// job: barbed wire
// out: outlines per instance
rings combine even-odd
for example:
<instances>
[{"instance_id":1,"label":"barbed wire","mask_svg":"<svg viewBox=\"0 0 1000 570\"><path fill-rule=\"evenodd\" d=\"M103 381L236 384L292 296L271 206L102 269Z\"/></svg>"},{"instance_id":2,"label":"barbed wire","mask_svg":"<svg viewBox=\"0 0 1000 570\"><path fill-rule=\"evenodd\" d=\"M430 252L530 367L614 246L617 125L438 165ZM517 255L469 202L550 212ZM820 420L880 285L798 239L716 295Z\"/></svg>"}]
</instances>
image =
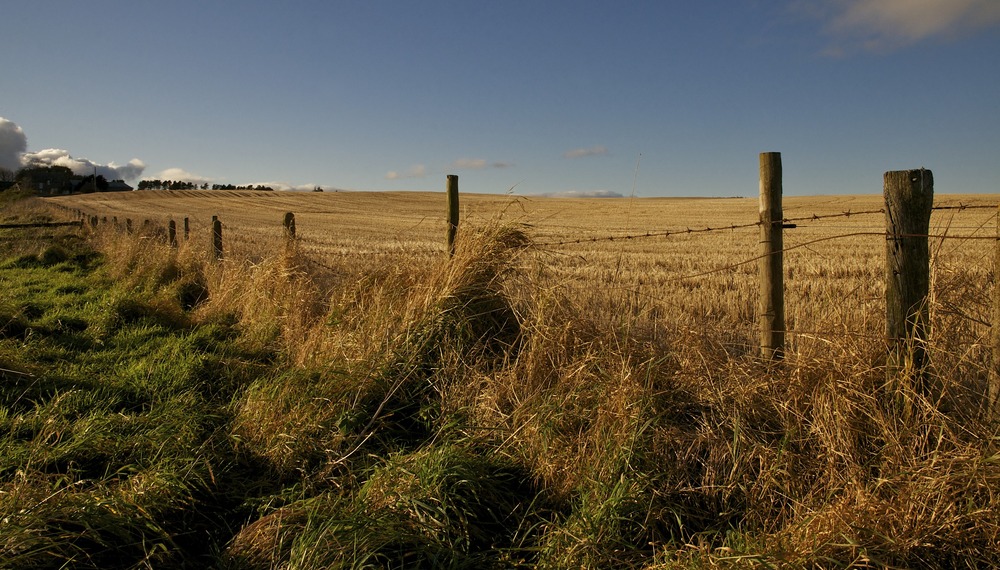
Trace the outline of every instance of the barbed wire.
<instances>
[{"instance_id":1,"label":"barbed wire","mask_svg":"<svg viewBox=\"0 0 1000 570\"><path fill-rule=\"evenodd\" d=\"M833 236L827 236L786 247L780 250L759 255L731 264L722 267L707 271L675 278L667 280L666 282L687 280L731 270L744 265L751 263L778 253L783 253L816 244L822 242L851 237L871 235L885 235L885 233L873 232L854 232L846 234L841 234Z\"/></svg>"},{"instance_id":2,"label":"barbed wire","mask_svg":"<svg viewBox=\"0 0 1000 570\"><path fill-rule=\"evenodd\" d=\"M707 233L719 231L730 231L752 227L759 226L760 221L751 223L737 224L726 226L709 227L692 229L690 227L683 230L670 230L654 232L650 231L642 234L629 234L617 236L605 236L564 240L545 242L538 242L532 245L538 247L587 243L592 243L604 241L610 241L629 240L656 237L667 237L675 235L690 234Z\"/></svg>"},{"instance_id":3,"label":"barbed wire","mask_svg":"<svg viewBox=\"0 0 1000 570\"><path fill-rule=\"evenodd\" d=\"M888 337L884 334L854 331L849 330L835 331L813 331L805 330L787 329L782 331L770 331L773 332L782 332L787 335L791 336L812 337L833 337L837 338L848 337L878 340L884 340ZM930 346L938 345L959 346L981 346L984 348L989 348L989 342L981 338L976 340L968 341L962 341L951 339L943 342L940 338L923 341Z\"/></svg>"},{"instance_id":4,"label":"barbed wire","mask_svg":"<svg viewBox=\"0 0 1000 570\"><path fill-rule=\"evenodd\" d=\"M539 247L556 246L592 243L635 240L648 238L730 231L762 226L762 221L751 222L693 229L689 227L682 230L649 231L639 234L628 234L616 236L604 236L536 242L532 246ZM885 208L855 211L850 210L833 214L814 214L792 217L783 217L780 223L787 226L791 229L797 227L797 222L831 219L836 218L849 218L853 216L884 214ZM993 205L975 205L959 204L957 205L944 205L931 207L934 210L998 209ZM926 237L935 238L998 239L992 238L965 236L927 235ZM899 237L919 237L913 234Z\"/></svg>"},{"instance_id":5,"label":"barbed wire","mask_svg":"<svg viewBox=\"0 0 1000 570\"><path fill-rule=\"evenodd\" d=\"M931 210L955 210L978 209L991 209L995 210L998 209L998 205L986 205L982 204L976 205L962 204L960 203L956 205L948 205L932 206Z\"/></svg>"},{"instance_id":6,"label":"barbed wire","mask_svg":"<svg viewBox=\"0 0 1000 570\"><path fill-rule=\"evenodd\" d=\"M856 211L847 210L847 211L835 214L825 214L821 215L813 214L807 216L803 216L791 218L782 218L784 223L792 222L818 220L825 219L864 215L879 214L884 214L884 208L879 209Z\"/></svg>"},{"instance_id":7,"label":"barbed wire","mask_svg":"<svg viewBox=\"0 0 1000 570\"><path fill-rule=\"evenodd\" d=\"M859 231L831 236L826 236L785 247L778 251L762 254L745 259L738 262L696 273L665 279L662 283L678 282L712 275L732 270L778 253L784 253L816 244L821 242L863 236L882 236L888 239L891 235L886 232ZM993 236L961 236L926 234L893 234L897 238L911 238L915 237L955 239L990 240L996 241L1000 238Z\"/></svg>"}]
</instances>

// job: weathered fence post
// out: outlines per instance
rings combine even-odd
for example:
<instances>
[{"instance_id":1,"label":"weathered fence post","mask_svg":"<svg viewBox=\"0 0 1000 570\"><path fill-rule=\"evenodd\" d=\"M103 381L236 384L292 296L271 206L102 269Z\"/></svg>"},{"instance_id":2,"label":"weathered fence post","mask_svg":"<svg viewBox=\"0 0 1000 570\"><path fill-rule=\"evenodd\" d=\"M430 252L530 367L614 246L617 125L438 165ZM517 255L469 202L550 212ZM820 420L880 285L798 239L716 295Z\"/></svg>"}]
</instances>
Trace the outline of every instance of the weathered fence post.
<instances>
[{"instance_id":1,"label":"weathered fence post","mask_svg":"<svg viewBox=\"0 0 1000 570\"><path fill-rule=\"evenodd\" d=\"M291 211L284 214L283 224L284 250L285 261L291 261L294 256L296 245L296 234L295 215Z\"/></svg>"},{"instance_id":2,"label":"weathered fence post","mask_svg":"<svg viewBox=\"0 0 1000 570\"><path fill-rule=\"evenodd\" d=\"M130 234L133 233L133 223L131 219L127 217L126 222L126 232Z\"/></svg>"},{"instance_id":3,"label":"weathered fence post","mask_svg":"<svg viewBox=\"0 0 1000 570\"><path fill-rule=\"evenodd\" d=\"M759 200L762 252L759 265L760 293L760 339L761 357L770 360L779 360L783 358L785 346L785 330L783 284L783 247L782 174L781 155L777 152L760 153L760 196Z\"/></svg>"},{"instance_id":4,"label":"weathered fence post","mask_svg":"<svg viewBox=\"0 0 1000 570\"><path fill-rule=\"evenodd\" d=\"M458 179L458 175L447 175L446 191L447 195L447 245L450 257L455 255L455 242L459 220L459 206Z\"/></svg>"},{"instance_id":5,"label":"weathered fence post","mask_svg":"<svg viewBox=\"0 0 1000 570\"><path fill-rule=\"evenodd\" d=\"M1000 399L1000 217L998 217L997 226L997 238L994 257L994 292L991 334L992 348L992 367L989 379L986 404L988 417L996 417L998 411L997 406ZM998 206L998 216L1000 216L1000 206Z\"/></svg>"},{"instance_id":6,"label":"weathered fence post","mask_svg":"<svg viewBox=\"0 0 1000 570\"><path fill-rule=\"evenodd\" d=\"M185 217L183 221L183 225L184 239L186 241L188 241L190 233L190 229L189 218Z\"/></svg>"},{"instance_id":7,"label":"weathered fence post","mask_svg":"<svg viewBox=\"0 0 1000 570\"><path fill-rule=\"evenodd\" d=\"M919 169L904 171L889 171L884 174L884 190L886 225L886 337L888 353L887 366L887 378L891 385L897 382L910 382L919 393L930 395L926 380L925 368L927 363L925 344L927 338L929 313L927 305L930 277L928 236L929 224L933 203L933 178L931 170Z\"/></svg>"},{"instance_id":8,"label":"weathered fence post","mask_svg":"<svg viewBox=\"0 0 1000 570\"><path fill-rule=\"evenodd\" d=\"M176 223L172 218L168 223L168 242L171 248L178 248Z\"/></svg>"},{"instance_id":9,"label":"weathered fence post","mask_svg":"<svg viewBox=\"0 0 1000 570\"><path fill-rule=\"evenodd\" d=\"M219 216L212 216L212 242L213 260L221 260L223 256L222 224L218 217Z\"/></svg>"}]
</instances>

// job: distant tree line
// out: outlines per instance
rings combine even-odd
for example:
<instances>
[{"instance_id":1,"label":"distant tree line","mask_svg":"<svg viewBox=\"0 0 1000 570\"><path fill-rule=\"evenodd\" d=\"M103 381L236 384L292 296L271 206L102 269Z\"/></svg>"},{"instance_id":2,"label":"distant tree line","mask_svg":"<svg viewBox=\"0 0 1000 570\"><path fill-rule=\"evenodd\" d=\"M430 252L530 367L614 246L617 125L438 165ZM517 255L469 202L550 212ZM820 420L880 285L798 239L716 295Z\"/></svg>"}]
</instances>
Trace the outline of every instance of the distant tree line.
<instances>
[{"instance_id":1,"label":"distant tree line","mask_svg":"<svg viewBox=\"0 0 1000 570\"><path fill-rule=\"evenodd\" d=\"M231 184L212 184L204 183L200 185L196 183L187 181L161 180L141 180L137 186L137 190L194 190L198 189L205 190L243 190L266 191L274 191L272 187L261 185L249 185L239 186Z\"/></svg>"},{"instance_id":2,"label":"distant tree line","mask_svg":"<svg viewBox=\"0 0 1000 570\"><path fill-rule=\"evenodd\" d=\"M102 175L90 175L82 176L74 174L72 170L64 166L48 165L50 166L30 166L19 169L15 172L6 168L0 168L0 190L5 190L16 185L23 191L40 195L51 195L131 190L121 179L110 182Z\"/></svg>"}]
</instances>

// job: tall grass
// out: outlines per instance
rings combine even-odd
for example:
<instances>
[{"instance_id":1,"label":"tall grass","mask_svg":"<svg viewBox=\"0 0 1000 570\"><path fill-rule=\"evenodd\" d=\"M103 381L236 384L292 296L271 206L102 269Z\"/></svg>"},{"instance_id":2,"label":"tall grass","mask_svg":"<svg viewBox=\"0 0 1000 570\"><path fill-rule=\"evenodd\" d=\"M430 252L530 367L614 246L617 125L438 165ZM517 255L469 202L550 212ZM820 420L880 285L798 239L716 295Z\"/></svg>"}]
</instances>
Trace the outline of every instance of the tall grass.
<instances>
[{"instance_id":1,"label":"tall grass","mask_svg":"<svg viewBox=\"0 0 1000 570\"><path fill-rule=\"evenodd\" d=\"M590 287L547 262L521 226L495 221L461 232L455 256L406 263L313 258L294 244L280 253L210 262L206 252L188 243L176 251L154 240L99 233L91 242L103 255L96 279L114 284L96 317L85 313L93 343L113 343L145 356L121 372L87 382L85 398L55 382L39 347L31 366L51 387L35 395L32 405L6 391L3 424L9 435L2 483L14 523L0 523L4 552L43 567L82 560L103 564L119 545L146 541L130 563L150 566L203 556L229 568L494 567L585 568L846 567L983 567L1000 554L1000 513L994 491L1000 483L997 423L978 409L988 359L985 352L961 348L978 336L946 308L984 301L964 266L937 264L937 323L954 331L931 339L932 375L947 397L936 399L886 378L883 341L875 335L797 336L784 363L775 366L755 358L750 329L733 316L754 311L740 282L720 283L661 299L630 290L626 263L614 289ZM799 270L796 292L828 307L797 313L820 330L867 331L878 318L848 313L801 282L815 267ZM10 337L19 339L55 317L35 314L7 299ZM195 526L215 519L223 529L196 548L169 519L185 512ZM99 529L63 521L96 509L107 513ZM855 291L877 289L874 272L849 275ZM161 350L147 341L168 331L178 334ZM79 365L93 372L113 363L97 358ZM172 410L198 418L185 427ZM55 461L67 469L38 469Z\"/></svg>"}]
</instances>

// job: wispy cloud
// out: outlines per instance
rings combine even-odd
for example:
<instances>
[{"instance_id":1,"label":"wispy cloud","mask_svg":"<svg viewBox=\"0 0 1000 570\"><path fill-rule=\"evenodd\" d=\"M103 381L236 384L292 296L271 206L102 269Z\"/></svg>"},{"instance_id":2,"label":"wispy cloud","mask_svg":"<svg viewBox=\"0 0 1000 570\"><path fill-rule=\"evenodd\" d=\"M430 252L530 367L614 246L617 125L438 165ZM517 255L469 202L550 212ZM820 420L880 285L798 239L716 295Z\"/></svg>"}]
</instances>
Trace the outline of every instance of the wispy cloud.
<instances>
[{"instance_id":1,"label":"wispy cloud","mask_svg":"<svg viewBox=\"0 0 1000 570\"><path fill-rule=\"evenodd\" d=\"M579 148L568 151L563 154L563 158L574 159L593 156L607 155L608 149L600 144L589 148Z\"/></svg>"},{"instance_id":2,"label":"wispy cloud","mask_svg":"<svg viewBox=\"0 0 1000 570\"><path fill-rule=\"evenodd\" d=\"M568 190L566 191L541 194L542 196L551 197L574 198L620 198L624 196L621 193L608 190Z\"/></svg>"},{"instance_id":3,"label":"wispy cloud","mask_svg":"<svg viewBox=\"0 0 1000 570\"><path fill-rule=\"evenodd\" d=\"M490 162L484 159L479 158L475 159L458 159L451 164L451 168L456 169L479 170L490 168L495 168L499 169L512 167L514 164L507 162Z\"/></svg>"},{"instance_id":4,"label":"wispy cloud","mask_svg":"<svg viewBox=\"0 0 1000 570\"><path fill-rule=\"evenodd\" d=\"M827 55L843 55L858 51L887 52L933 38L955 39L971 35L983 29L1000 25L1000 1L996 0L820 0L819 4L809 3L810 10L825 21L825 31L833 37L833 42L826 50ZM800 8L805 4L799 3Z\"/></svg>"},{"instance_id":5,"label":"wispy cloud","mask_svg":"<svg viewBox=\"0 0 1000 570\"><path fill-rule=\"evenodd\" d=\"M413 165L413 166L405 172L391 171L386 173L385 178L389 180L394 180L418 178L423 178L428 174L425 166L421 164Z\"/></svg>"}]
</instances>

